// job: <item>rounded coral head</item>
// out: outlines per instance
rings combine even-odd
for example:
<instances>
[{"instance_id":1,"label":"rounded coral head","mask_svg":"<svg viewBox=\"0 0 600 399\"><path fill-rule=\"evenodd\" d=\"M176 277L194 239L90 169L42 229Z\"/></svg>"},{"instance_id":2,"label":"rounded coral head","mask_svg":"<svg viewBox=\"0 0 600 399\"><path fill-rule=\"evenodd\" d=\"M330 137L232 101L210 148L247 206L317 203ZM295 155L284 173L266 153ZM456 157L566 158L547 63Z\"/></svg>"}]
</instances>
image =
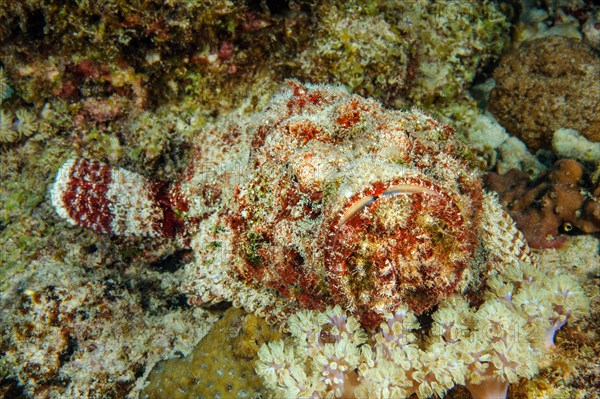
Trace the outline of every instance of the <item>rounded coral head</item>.
<instances>
[{"instance_id":1,"label":"rounded coral head","mask_svg":"<svg viewBox=\"0 0 600 399\"><path fill-rule=\"evenodd\" d=\"M418 313L427 310L447 296L468 286L466 269L480 267L482 257L479 245L483 193L480 179L460 156L465 150L454 138L452 129L417 110L405 111L387 110L375 101L348 94L342 87L302 85L291 80L286 90L278 96L264 113L257 115L250 125L253 136L247 180L237 186L231 211L227 218L234 242L234 269L237 276L258 287L267 287L296 306L321 309L328 305L339 304L357 315L366 326L376 326L382 315L405 304Z\"/></svg>"}]
</instances>

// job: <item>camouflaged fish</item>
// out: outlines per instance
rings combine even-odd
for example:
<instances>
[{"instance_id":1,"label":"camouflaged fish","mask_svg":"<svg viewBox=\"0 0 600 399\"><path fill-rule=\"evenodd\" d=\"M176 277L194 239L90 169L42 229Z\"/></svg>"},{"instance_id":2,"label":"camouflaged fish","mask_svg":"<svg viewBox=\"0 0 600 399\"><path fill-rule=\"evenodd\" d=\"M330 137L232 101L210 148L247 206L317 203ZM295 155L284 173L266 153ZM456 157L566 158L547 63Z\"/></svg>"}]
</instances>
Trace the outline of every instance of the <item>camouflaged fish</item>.
<instances>
[{"instance_id":1,"label":"camouflaged fish","mask_svg":"<svg viewBox=\"0 0 600 399\"><path fill-rule=\"evenodd\" d=\"M170 185L153 182L138 174L88 159L69 160L60 168L50 194L57 213L71 223L109 234L172 237L195 252L195 261L186 268L187 278L182 288L193 305L226 300L277 322L296 309L320 309L336 303L358 317L366 328L376 327L382 315L406 304L417 313L424 312L455 292L477 291L489 274L517 262L532 262L527 244L493 194L484 191L480 175L463 157L467 150L454 136L453 129L416 109L401 111L386 109L376 101L350 94L342 86L302 84L289 80L263 111L250 116L232 116L202 130L197 137L197 149L185 173Z\"/></svg>"}]
</instances>

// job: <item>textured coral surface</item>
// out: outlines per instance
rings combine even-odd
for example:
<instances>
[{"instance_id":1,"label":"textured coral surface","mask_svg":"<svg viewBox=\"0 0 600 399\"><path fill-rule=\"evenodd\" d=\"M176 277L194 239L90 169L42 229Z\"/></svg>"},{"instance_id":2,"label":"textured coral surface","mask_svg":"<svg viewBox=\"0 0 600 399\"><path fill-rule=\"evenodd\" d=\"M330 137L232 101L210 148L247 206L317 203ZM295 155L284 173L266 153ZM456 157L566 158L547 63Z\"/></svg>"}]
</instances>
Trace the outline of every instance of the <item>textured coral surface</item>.
<instances>
[{"instance_id":1,"label":"textured coral surface","mask_svg":"<svg viewBox=\"0 0 600 399\"><path fill-rule=\"evenodd\" d=\"M315 14L319 21L313 42L298 55L299 73L292 75L301 79L316 82L337 82L345 84L352 91L365 96L378 98L388 105L399 107L414 105L425 107L438 106L465 96L466 90L478 71L483 69L500 54L506 43L507 20L494 3L487 1L469 2L416 0L399 2L376 2L369 7L357 2L328 2L316 8Z\"/></svg>"},{"instance_id":2,"label":"textured coral surface","mask_svg":"<svg viewBox=\"0 0 600 399\"><path fill-rule=\"evenodd\" d=\"M499 121L510 133L519 137L533 150L550 147L553 132L560 128L572 128L577 130L591 141L600 141L600 60L590 47L578 40L557 36L524 42L519 48L503 58L493 74L497 84L490 97L489 108Z\"/></svg>"},{"instance_id":3,"label":"textured coral surface","mask_svg":"<svg viewBox=\"0 0 600 399\"><path fill-rule=\"evenodd\" d=\"M230 308L188 356L167 361L157 365L148 378L148 384L140 394L140 399L155 399L170 398L175 399L198 398L253 398L266 393L262 380L254 371L258 349L262 343L276 339L280 334L275 331L264 321L239 309Z\"/></svg>"},{"instance_id":4,"label":"textured coral surface","mask_svg":"<svg viewBox=\"0 0 600 399\"><path fill-rule=\"evenodd\" d=\"M534 181L530 181L528 175L515 169L511 170L503 175L491 173L486 176L486 181L490 188L499 193L501 201L506 207L531 246L535 248L545 248L560 247L566 243L566 233L600 233L600 185L591 181L592 177L585 170L583 166L574 160L563 159L555 163L552 168Z\"/></svg>"},{"instance_id":5,"label":"textured coral surface","mask_svg":"<svg viewBox=\"0 0 600 399\"><path fill-rule=\"evenodd\" d=\"M57 262L47 257L29 264L29 270L15 275L4 283L7 288L0 299L2 362L20 382L23 396L88 398L123 397L135 388L138 379L148 374L155 363L166 356L189 352L208 329L215 318L204 311L190 312L178 305L175 298L163 295L155 288L163 284L164 289L176 281L165 276L162 283L156 273L142 270L137 278L124 278L116 270L106 270L95 273L73 261L91 250L81 249L84 254L79 255L74 247L65 262Z\"/></svg>"}]
</instances>

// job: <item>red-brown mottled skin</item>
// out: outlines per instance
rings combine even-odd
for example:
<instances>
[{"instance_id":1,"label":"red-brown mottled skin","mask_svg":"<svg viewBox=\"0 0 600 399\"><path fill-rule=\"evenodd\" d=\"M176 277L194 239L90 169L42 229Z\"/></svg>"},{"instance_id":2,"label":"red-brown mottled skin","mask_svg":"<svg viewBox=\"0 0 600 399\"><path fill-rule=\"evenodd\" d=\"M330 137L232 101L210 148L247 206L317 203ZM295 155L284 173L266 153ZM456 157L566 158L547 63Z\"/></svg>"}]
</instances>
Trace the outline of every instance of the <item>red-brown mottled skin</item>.
<instances>
[{"instance_id":1,"label":"red-brown mottled skin","mask_svg":"<svg viewBox=\"0 0 600 399\"><path fill-rule=\"evenodd\" d=\"M308 141L314 139L322 137L322 133L318 127L313 124L309 122L310 123L299 123L288 126L288 130L291 134L296 136L300 138L304 145Z\"/></svg>"},{"instance_id":2,"label":"red-brown mottled skin","mask_svg":"<svg viewBox=\"0 0 600 399\"><path fill-rule=\"evenodd\" d=\"M170 195L169 185L163 182L155 183L151 190L154 195L154 202L158 204L162 210L163 216L161 222L155 222L153 226L153 230L160 231L163 236L173 238L180 232L184 231L185 228L184 223L178 213L188 210L187 201L179 195ZM176 189L171 192L177 193Z\"/></svg>"},{"instance_id":3,"label":"red-brown mottled skin","mask_svg":"<svg viewBox=\"0 0 600 399\"><path fill-rule=\"evenodd\" d=\"M325 256L325 261L334 302L352 308L357 308L363 324L372 320L381 321L372 314L368 304L360 300L364 290L358 288L362 282L353 282L355 272L347 261L353 257L355 243L364 240L378 242L378 247L371 258L374 270L383 270L386 263L390 266L385 273L372 272L372 285L366 288L371 299L386 297L398 306L405 303L416 313L420 313L430 308L445 292L453 292L474 251L477 235L464 220L460 210L449 194L442 188L423 180L411 179L404 179L386 183L377 183L360 195L356 194L347 201L349 206L364 196L375 196L376 200L369 207L372 213L382 199L382 193L389 187L400 184L408 184L427 188L435 192L435 195L421 193L413 195L412 207L406 225L389 234L378 227L376 218L365 216L363 212L354 216L344 224L339 226L339 214L330 220ZM415 236L418 229L418 216L427 213L443 222L457 244L463 259L450 261L447 257L442 245L432 245ZM400 261L409 259L425 247L426 251L419 255L424 263L430 261L432 265L421 267L418 279L407 274L406 266L390 255L392 252ZM453 270L453 280L439 282L438 273L444 269ZM400 293L396 281L411 283L411 289ZM344 288L349 286L353 287L352 292ZM479 200L478 208L482 199L474 197L475 201Z\"/></svg>"},{"instance_id":4,"label":"red-brown mottled skin","mask_svg":"<svg viewBox=\"0 0 600 399\"><path fill-rule=\"evenodd\" d=\"M352 101L345 106L338 108L338 116L334 123L344 128L349 128L355 125L360 122L361 113L366 109L361 109L361 105L356 101Z\"/></svg>"},{"instance_id":5,"label":"red-brown mottled skin","mask_svg":"<svg viewBox=\"0 0 600 399\"><path fill-rule=\"evenodd\" d=\"M247 182L243 192L236 188L234 199L237 209L226 218L237 249L235 275L259 289L266 286L288 300L290 305L313 309L339 304L357 314L365 327L372 328L381 321L380 314L405 302L417 313L425 311L456 290L463 273L473 258L477 244L479 216L482 198L481 184L478 178L469 177L459 178L460 195L427 178L409 177L371 183L363 190L346 199L343 206L328 216L323 212L332 212L323 203L323 191L320 185L307 186L284 171L281 166L286 163L286 151L293 147L299 151L308 146L316 146L315 151L305 152L298 156L309 163L320 158L319 145L328 146L344 145L343 137L324 131L318 119L310 119L333 101L318 90L311 90L295 82L289 82L292 94L281 111L286 116L283 120L258 125L252 143L252 159L258 172ZM373 212L381 201L394 201L389 198L381 199L384 191L397 184L409 184L436 192L411 194L412 207L406 226L385 235L377 226L377 220L360 212L340 227L338 222L345 209L366 196L378 197L368 208ZM425 129L435 131L438 142L428 141L428 136L412 136L402 160L426 171L432 167L432 161L443 165L451 156L450 167L466 168L466 162L456 160L456 144L451 140L453 129L426 117L421 123ZM353 96L335 108L333 124L342 132L358 127L362 121L380 117L386 112L378 104ZM302 255L292 246L282 248L274 236L289 224L322 219L323 227L316 233L318 247L306 247ZM385 251L374 251L370 256L371 267L366 282L357 275L352 260L354 256L354 245L362 241L378 242ZM415 236L419 227L420 214L437 220L440 231L437 245L429 238ZM404 270L403 259L411 260L411 253L418 253L424 263L415 270ZM399 128L382 116L377 128L383 132ZM316 267L311 259L318 250L322 252L322 266ZM267 208L257 208L265 195L272 199ZM461 209L460 201L468 201L470 209ZM370 308L374 302L380 302L377 309ZM411 272L419 272L419 277L410 277ZM455 247L446 253L444 245ZM286 144L286 136L296 144ZM446 258L451 251L454 259ZM451 236L447 240L442 234Z\"/></svg>"},{"instance_id":6,"label":"red-brown mottled skin","mask_svg":"<svg viewBox=\"0 0 600 399\"><path fill-rule=\"evenodd\" d=\"M112 233L111 223L113 215L110 209L106 193L112 181L111 168L107 165L100 164L83 158L78 164L78 167L73 175L67 190L63 195L65 203L72 204L68 210L70 217L79 221L82 226L99 232Z\"/></svg>"},{"instance_id":7,"label":"red-brown mottled skin","mask_svg":"<svg viewBox=\"0 0 600 399\"><path fill-rule=\"evenodd\" d=\"M287 106L290 114L298 113L304 109L309 105L318 105L323 101L322 97L319 93L314 91L310 93L308 93L305 87L295 82L289 82L294 94L292 98L288 101Z\"/></svg>"}]
</instances>

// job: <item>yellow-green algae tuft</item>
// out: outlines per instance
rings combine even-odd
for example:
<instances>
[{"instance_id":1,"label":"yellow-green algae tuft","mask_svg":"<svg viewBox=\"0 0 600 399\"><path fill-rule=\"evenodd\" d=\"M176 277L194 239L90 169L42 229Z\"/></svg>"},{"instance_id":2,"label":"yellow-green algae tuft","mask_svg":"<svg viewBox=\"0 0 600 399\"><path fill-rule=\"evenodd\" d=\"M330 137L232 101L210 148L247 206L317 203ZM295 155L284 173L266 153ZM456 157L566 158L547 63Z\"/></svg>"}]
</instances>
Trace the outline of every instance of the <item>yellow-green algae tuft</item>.
<instances>
[{"instance_id":1,"label":"yellow-green algae tuft","mask_svg":"<svg viewBox=\"0 0 600 399\"><path fill-rule=\"evenodd\" d=\"M507 42L508 22L495 3L489 1L475 2L439 1L420 0L401 2L330 2L314 9L318 23L314 39L299 56L299 78L317 82L339 82L345 84L354 93L377 98L389 105L400 107L416 105L429 109L438 107L466 96L466 91L478 72L500 55Z\"/></svg>"}]
</instances>

